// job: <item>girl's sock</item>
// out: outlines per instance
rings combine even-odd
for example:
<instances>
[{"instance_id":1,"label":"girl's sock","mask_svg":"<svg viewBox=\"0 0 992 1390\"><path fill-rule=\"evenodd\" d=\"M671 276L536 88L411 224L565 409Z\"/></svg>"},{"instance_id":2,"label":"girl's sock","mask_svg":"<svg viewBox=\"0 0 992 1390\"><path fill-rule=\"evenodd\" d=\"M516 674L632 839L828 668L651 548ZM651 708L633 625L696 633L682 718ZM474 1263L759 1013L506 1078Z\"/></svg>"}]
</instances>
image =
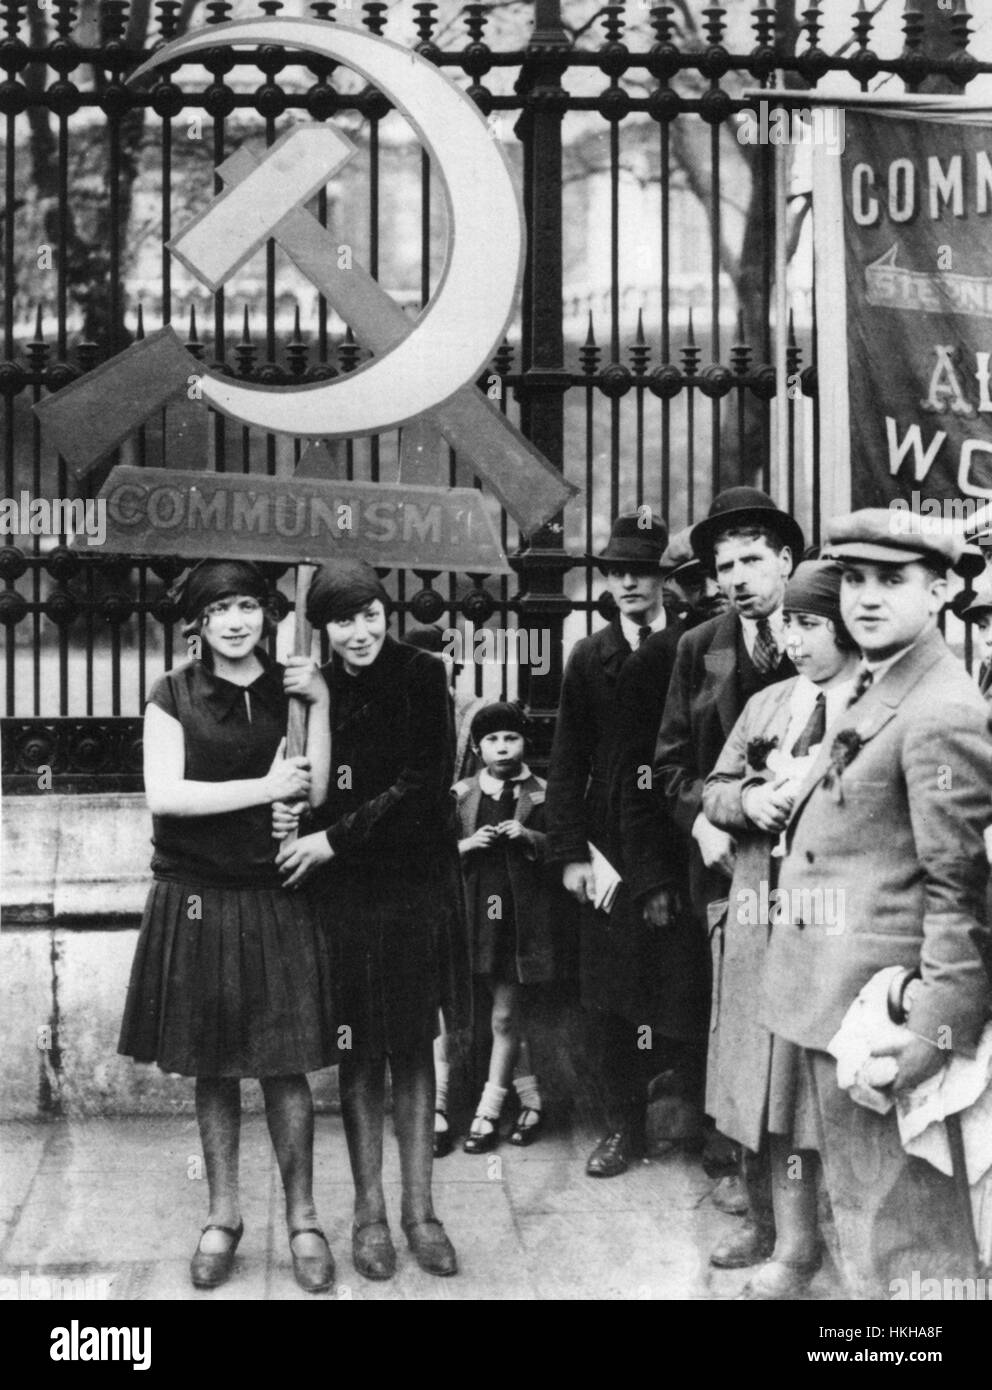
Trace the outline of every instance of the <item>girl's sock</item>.
<instances>
[{"instance_id":1,"label":"girl's sock","mask_svg":"<svg viewBox=\"0 0 992 1390\"><path fill-rule=\"evenodd\" d=\"M517 1093L520 1104L521 1111L528 1110L539 1113L542 1108L542 1100L540 1092L538 1078L534 1075L514 1077L513 1086ZM531 1125L537 1121L531 1120Z\"/></svg>"},{"instance_id":2,"label":"girl's sock","mask_svg":"<svg viewBox=\"0 0 992 1390\"><path fill-rule=\"evenodd\" d=\"M488 1121L489 1125L494 1128L498 1122L504 1101L507 1094L507 1089L488 1082L484 1085L481 1099L477 1107L476 1116L472 1128L473 1132L482 1133L489 1132L483 1129L476 1130L476 1120Z\"/></svg>"}]
</instances>

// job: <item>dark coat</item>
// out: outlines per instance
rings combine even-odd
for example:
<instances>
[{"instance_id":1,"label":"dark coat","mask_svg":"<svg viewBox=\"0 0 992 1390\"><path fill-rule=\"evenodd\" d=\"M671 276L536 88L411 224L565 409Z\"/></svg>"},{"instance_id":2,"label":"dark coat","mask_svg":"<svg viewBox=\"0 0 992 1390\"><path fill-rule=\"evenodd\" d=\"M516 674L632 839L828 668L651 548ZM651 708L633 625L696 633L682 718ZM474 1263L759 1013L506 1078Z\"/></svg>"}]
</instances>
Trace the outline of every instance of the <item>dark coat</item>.
<instances>
[{"instance_id":1,"label":"dark coat","mask_svg":"<svg viewBox=\"0 0 992 1390\"><path fill-rule=\"evenodd\" d=\"M757 676L746 650L741 622L736 612L729 612L688 631L680 641L655 751L655 785L673 818L686 837L691 837L693 823L702 809L703 782L712 770L748 698L761 689L796 674L792 663L784 655L775 671L765 678ZM719 870L706 870L694 841L690 840L690 869L693 901L701 915L709 904L727 897L730 882Z\"/></svg>"},{"instance_id":2,"label":"dark coat","mask_svg":"<svg viewBox=\"0 0 992 1390\"><path fill-rule=\"evenodd\" d=\"M351 677L337 659L323 669L331 694L331 775L327 800L314 814L315 828L324 829L336 856L322 869L316 886L327 929L334 944L342 995L340 1017L376 1050L387 1050L420 1037L426 1028L433 1037L437 1007L443 1007L449 1027L460 1026L468 1016L469 980L452 782L454 739L451 701L444 665L430 654L387 637L374 665Z\"/></svg>"},{"instance_id":3,"label":"dark coat","mask_svg":"<svg viewBox=\"0 0 992 1390\"><path fill-rule=\"evenodd\" d=\"M662 801L653 791L652 760L677 647L684 629L678 624L653 635L624 664L617 686L615 705L616 734L609 797L610 824L619 825L617 867L625 880L609 931L600 934L603 976L610 984L619 1013L634 1021L649 1022L665 1036L689 1040L704 1034L709 1002L709 961L705 936L689 911L680 912L668 927L656 928L643 920L643 899L662 886L674 889L683 900L687 900L686 839L670 818Z\"/></svg>"},{"instance_id":4,"label":"dark coat","mask_svg":"<svg viewBox=\"0 0 992 1390\"><path fill-rule=\"evenodd\" d=\"M513 894L517 973L520 984L548 982L554 975L554 924L555 912L550 875L545 864L546 836L544 829L545 783L534 775L521 784L512 817L526 827L520 840L507 844L507 866ZM462 859L467 919L474 946L480 924L487 921L486 904L480 901L479 852L470 851ZM455 785L461 837L471 836L475 831L482 791L476 775ZM480 961L475 957L473 967L480 974Z\"/></svg>"},{"instance_id":5,"label":"dark coat","mask_svg":"<svg viewBox=\"0 0 992 1390\"><path fill-rule=\"evenodd\" d=\"M608 811L609 785L616 731L615 694L620 671L631 651L617 620L576 644L570 655L564 675L548 775L546 807L549 863L562 865L588 861L588 841L592 841L610 859L619 849L613 842L619 826L610 827Z\"/></svg>"}]
</instances>

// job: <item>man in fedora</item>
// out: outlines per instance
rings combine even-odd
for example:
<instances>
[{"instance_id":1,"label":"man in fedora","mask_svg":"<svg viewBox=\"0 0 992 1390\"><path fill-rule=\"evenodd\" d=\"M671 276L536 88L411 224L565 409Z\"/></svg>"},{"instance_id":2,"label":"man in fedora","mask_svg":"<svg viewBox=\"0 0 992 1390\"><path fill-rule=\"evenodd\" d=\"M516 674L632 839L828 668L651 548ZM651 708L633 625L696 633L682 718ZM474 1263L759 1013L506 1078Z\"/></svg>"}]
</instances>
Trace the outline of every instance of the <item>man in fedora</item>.
<instances>
[{"instance_id":1,"label":"man in fedora","mask_svg":"<svg viewBox=\"0 0 992 1390\"><path fill-rule=\"evenodd\" d=\"M843 1271L854 1297L903 1297L921 1279L962 1279L978 1274L967 1198L950 1177L902 1148L896 1116L859 1105L837 1083L837 1064L827 1050L853 1001L877 973L893 966L917 977L906 992L906 1027L872 1049L870 1080L882 1094L905 1095L942 1069L953 1056L972 1057L992 1000L976 946L986 926L984 900L987 871L983 835L991 819L992 747L986 729L988 706L938 631L937 619L946 598L948 569L963 569L967 559L959 536L926 528L927 518L869 508L831 522L823 554L842 563L841 615L862 653L863 665L843 723L832 729L793 804L779 886L785 910L772 930L767 960L765 1021L774 1034L799 1048L797 1106L813 1106L820 1138L819 1157L834 1219Z\"/></svg>"},{"instance_id":2,"label":"man in fedora","mask_svg":"<svg viewBox=\"0 0 992 1390\"><path fill-rule=\"evenodd\" d=\"M627 985L619 1011L641 1027L641 1056L652 1072L652 1095L664 1096L669 1140L695 1141L700 1137L709 996L708 944L688 906L688 844L660 798L645 793L678 645L684 633L726 610L727 603L716 583L691 548L691 526L674 535L660 560L669 624L645 640L623 665L617 684L615 711L617 735L610 789L611 814L620 820L620 870L636 909L627 939ZM649 1030L650 1048L644 1047L644 1024ZM636 1070L636 1058L627 1067Z\"/></svg>"},{"instance_id":3,"label":"man in fedora","mask_svg":"<svg viewBox=\"0 0 992 1390\"><path fill-rule=\"evenodd\" d=\"M630 986L628 940L625 930L634 907L622 887L609 915L592 905L595 887L589 848L590 842L616 867L619 859L619 824L609 805L609 782L616 744L615 694L621 668L634 650L666 624L660 563L668 541L666 526L645 507L615 518L606 548L595 558L617 607L609 624L575 644L566 666L550 762L546 798L549 863L560 865L564 887L580 902L579 970L582 1005L588 1010L599 1053L600 1082L608 1117L608 1133L591 1154L586 1171L592 1177L611 1177L625 1171L632 1157L643 1152L648 1078L631 1067L643 1062L644 1052L637 1048L637 1023L625 1016Z\"/></svg>"},{"instance_id":4,"label":"man in fedora","mask_svg":"<svg viewBox=\"0 0 992 1390\"><path fill-rule=\"evenodd\" d=\"M689 869L691 897L700 931L707 933L721 921L729 891L734 849L730 835L709 823L702 811L702 788L750 695L796 673L786 654L782 605L786 582L805 545L799 525L759 489L735 486L716 495L707 517L691 529L693 554L713 575L730 604L729 611L690 630L679 643L655 751L652 794L658 797L691 846ZM709 1170L725 1173L713 1197L720 1208L742 1215L747 1207L736 1169L739 1158L730 1142L709 1145ZM765 1252L760 1223L752 1220L714 1251L711 1260L723 1267L741 1267L759 1260ZM642 893L663 892L665 884L640 883Z\"/></svg>"}]
</instances>

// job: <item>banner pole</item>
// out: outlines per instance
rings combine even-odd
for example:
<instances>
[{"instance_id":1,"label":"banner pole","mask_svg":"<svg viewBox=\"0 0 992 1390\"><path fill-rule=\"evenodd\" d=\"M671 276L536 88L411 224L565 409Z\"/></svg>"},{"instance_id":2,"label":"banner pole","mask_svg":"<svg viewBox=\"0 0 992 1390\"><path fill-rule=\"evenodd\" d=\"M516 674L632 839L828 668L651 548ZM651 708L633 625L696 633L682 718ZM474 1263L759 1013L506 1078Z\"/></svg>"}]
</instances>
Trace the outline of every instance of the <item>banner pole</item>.
<instances>
[{"instance_id":1,"label":"banner pole","mask_svg":"<svg viewBox=\"0 0 992 1390\"><path fill-rule=\"evenodd\" d=\"M775 145L774 175L775 287L775 367L776 381L775 412L776 434L772 475L772 495L778 505L788 510L788 467L788 379L787 358L788 336L787 249L787 154L785 145ZM777 74L776 85L782 86L782 74Z\"/></svg>"}]
</instances>

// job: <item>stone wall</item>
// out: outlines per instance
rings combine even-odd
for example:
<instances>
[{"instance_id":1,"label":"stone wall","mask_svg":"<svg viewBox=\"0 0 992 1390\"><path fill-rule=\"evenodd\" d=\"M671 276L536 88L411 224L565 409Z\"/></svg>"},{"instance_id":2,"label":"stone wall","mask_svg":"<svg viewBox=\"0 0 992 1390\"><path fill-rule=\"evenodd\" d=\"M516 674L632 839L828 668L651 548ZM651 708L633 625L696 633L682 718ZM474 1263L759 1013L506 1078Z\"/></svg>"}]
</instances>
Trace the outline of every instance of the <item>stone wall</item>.
<instances>
[{"instance_id":1,"label":"stone wall","mask_svg":"<svg viewBox=\"0 0 992 1390\"><path fill-rule=\"evenodd\" d=\"M117 1054L117 1039L137 933L149 881L151 819L142 794L66 795L48 794L4 798L2 809L2 932L0 936L0 1031L5 1061L0 1073L0 1119L29 1119L66 1115L163 1114L193 1110L193 1083ZM325 1109L337 1103L337 1071L325 1071L312 1078L317 1105ZM252 1081L244 1086L245 1108L259 1108L260 1088Z\"/></svg>"}]
</instances>

